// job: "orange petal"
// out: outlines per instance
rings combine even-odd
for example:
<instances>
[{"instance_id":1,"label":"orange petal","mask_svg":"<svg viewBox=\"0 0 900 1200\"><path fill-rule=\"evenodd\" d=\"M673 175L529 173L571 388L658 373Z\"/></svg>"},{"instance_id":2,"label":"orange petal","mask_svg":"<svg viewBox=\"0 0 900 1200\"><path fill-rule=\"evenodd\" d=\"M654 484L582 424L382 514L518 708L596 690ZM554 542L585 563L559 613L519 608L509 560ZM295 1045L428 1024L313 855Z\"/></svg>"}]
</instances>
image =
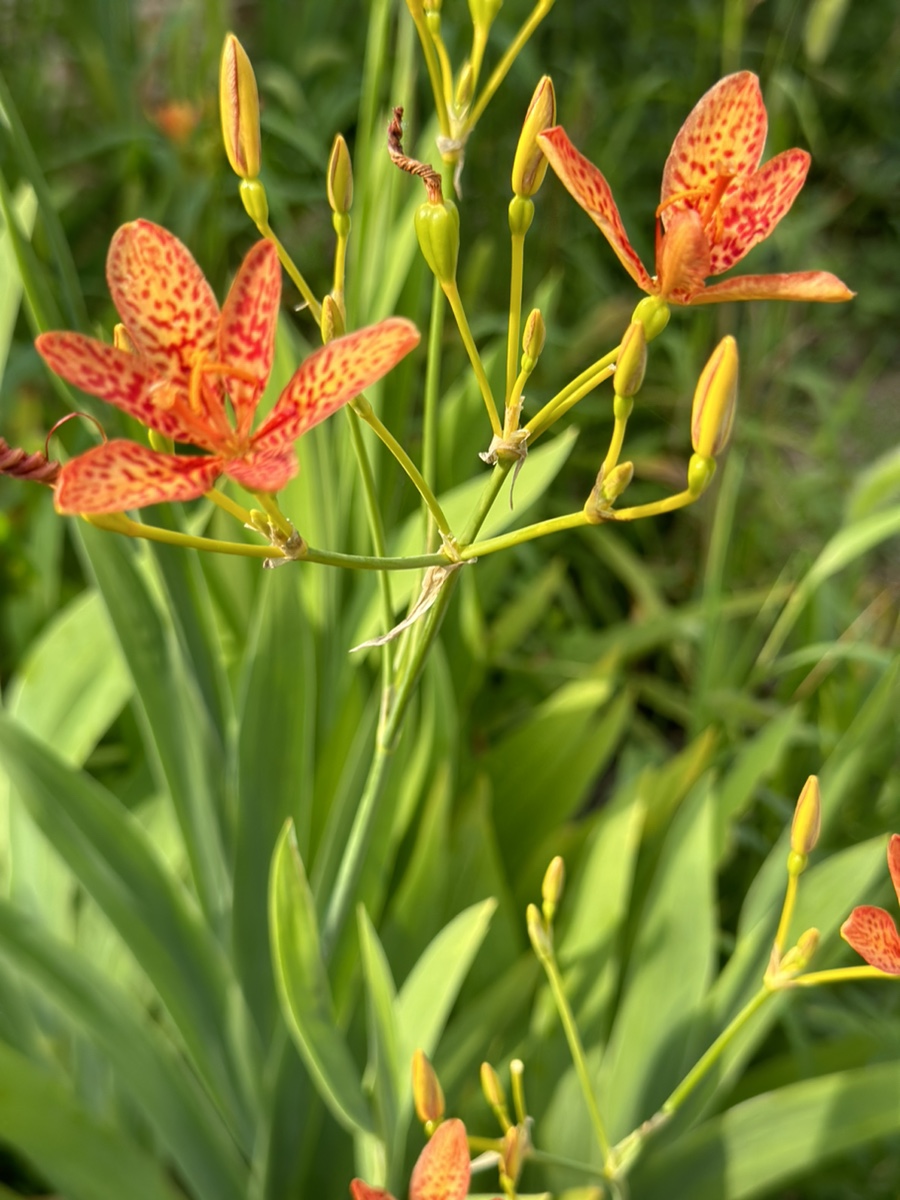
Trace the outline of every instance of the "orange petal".
<instances>
[{"instance_id":1,"label":"orange petal","mask_svg":"<svg viewBox=\"0 0 900 1200\"><path fill-rule=\"evenodd\" d=\"M725 193L718 210L716 229L722 231L716 236L711 253L711 275L721 274L742 259L751 248L767 237L790 208L804 184L810 163L810 155L802 150L794 149L783 152L765 164L759 171L729 188Z\"/></svg>"},{"instance_id":2,"label":"orange petal","mask_svg":"<svg viewBox=\"0 0 900 1200\"><path fill-rule=\"evenodd\" d=\"M622 265L641 290L650 291L650 277L629 240L609 186L601 172L575 148L561 126L556 126L539 135L537 139L555 173L579 205L585 210L607 239Z\"/></svg>"},{"instance_id":3,"label":"orange petal","mask_svg":"<svg viewBox=\"0 0 900 1200\"><path fill-rule=\"evenodd\" d=\"M690 208L673 216L658 245L657 258L658 286L662 297L683 304L690 303L690 298L704 287L704 281L709 273L710 245L699 214Z\"/></svg>"},{"instance_id":4,"label":"orange petal","mask_svg":"<svg viewBox=\"0 0 900 1200\"><path fill-rule=\"evenodd\" d=\"M275 335L281 291L281 272L276 249L269 241L259 241L247 254L234 280L222 310L218 352L220 361L252 376L252 382L225 375L224 380L237 420L237 432L242 438L249 434L256 407L270 374L274 355Z\"/></svg>"},{"instance_id":5,"label":"orange petal","mask_svg":"<svg viewBox=\"0 0 900 1200\"><path fill-rule=\"evenodd\" d=\"M180 456L158 453L140 444L125 440L114 440L96 447L66 463L61 470L55 494L55 506L60 513L114 513L168 501L189 500L201 496L222 472L222 460L213 456Z\"/></svg>"},{"instance_id":6,"label":"orange petal","mask_svg":"<svg viewBox=\"0 0 900 1200\"><path fill-rule=\"evenodd\" d=\"M899 902L900 902L900 835L893 834L888 845L887 856L889 870Z\"/></svg>"},{"instance_id":7,"label":"orange petal","mask_svg":"<svg viewBox=\"0 0 900 1200\"><path fill-rule=\"evenodd\" d=\"M384 375L419 343L420 335L413 323L403 318L390 318L375 325L364 328L328 343L305 360L295 373L269 415L252 439L253 448L263 450L288 446L309 429L319 423Z\"/></svg>"},{"instance_id":8,"label":"orange petal","mask_svg":"<svg viewBox=\"0 0 900 1200\"><path fill-rule=\"evenodd\" d=\"M252 491L278 492L297 474L299 466L292 444L284 447L273 446L265 449L252 451L240 459L225 461L224 472L242 486Z\"/></svg>"},{"instance_id":9,"label":"orange petal","mask_svg":"<svg viewBox=\"0 0 900 1200\"><path fill-rule=\"evenodd\" d=\"M706 287L687 302L694 304L713 303L741 300L765 300L812 301L834 303L849 300L855 295L842 281L829 272L813 271L784 274L739 276Z\"/></svg>"},{"instance_id":10,"label":"orange petal","mask_svg":"<svg viewBox=\"0 0 900 1200\"><path fill-rule=\"evenodd\" d=\"M176 385L167 382L154 372L148 363L125 351L76 333L52 332L40 335L35 342L36 347L50 368L69 383L112 404L161 434L177 441L206 444L202 429L193 424L186 424L165 402L167 391Z\"/></svg>"},{"instance_id":11,"label":"orange petal","mask_svg":"<svg viewBox=\"0 0 900 1200\"><path fill-rule=\"evenodd\" d=\"M352 1179L350 1186L350 1192L353 1200L395 1200L390 1193L383 1189L372 1187L359 1179Z\"/></svg>"},{"instance_id":12,"label":"orange petal","mask_svg":"<svg viewBox=\"0 0 900 1200\"><path fill-rule=\"evenodd\" d=\"M465 1127L460 1119L450 1119L438 1126L419 1157L411 1176L409 1194L410 1200L463 1200L467 1194L470 1175L470 1159Z\"/></svg>"},{"instance_id":13,"label":"orange petal","mask_svg":"<svg viewBox=\"0 0 900 1200\"><path fill-rule=\"evenodd\" d=\"M138 353L148 358L160 373L186 376L198 351L212 357L215 348L219 314L218 305L206 279L187 248L168 231L148 221L139 220L121 227L113 237L107 260L107 277L112 297Z\"/></svg>"},{"instance_id":14,"label":"orange petal","mask_svg":"<svg viewBox=\"0 0 900 1200\"><path fill-rule=\"evenodd\" d=\"M892 975L900 975L900 935L891 916L885 910L875 907L864 906L855 908L840 929L841 936L867 963Z\"/></svg>"},{"instance_id":15,"label":"orange petal","mask_svg":"<svg viewBox=\"0 0 900 1200\"><path fill-rule=\"evenodd\" d=\"M679 193L698 189L709 190L720 175L736 176L754 173L761 159L767 132L767 117L757 76L745 71L726 76L705 93L688 116L676 137L664 168L661 192L661 203ZM686 202L676 202L666 212L676 210Z\"/></svg>"}]
</instances>

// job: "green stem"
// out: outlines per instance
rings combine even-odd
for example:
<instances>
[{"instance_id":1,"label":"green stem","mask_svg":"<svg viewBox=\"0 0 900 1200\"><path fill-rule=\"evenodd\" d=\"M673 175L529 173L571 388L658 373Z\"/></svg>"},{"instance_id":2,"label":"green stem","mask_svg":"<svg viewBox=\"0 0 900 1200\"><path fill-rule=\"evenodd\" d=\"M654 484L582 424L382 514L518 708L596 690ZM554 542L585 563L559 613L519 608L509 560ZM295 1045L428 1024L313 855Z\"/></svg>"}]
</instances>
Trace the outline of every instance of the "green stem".
<instances>
[{"instance_id":1,"label":"green stem","mask_svg":"<svg viewBox=\"0 0 900 1200\"><path fill-rule=\"evenodd\" d=\"M789 927L795 906L798 889L799 876L789 872L783 906L775 939L775 943L779 956L784 952L787 941Z\"/></svg>"},{"instance_id":2,"label":"green stem","mask_svg":"<svg viewBox=\"0 0 900 1200\"><path fill-rule=\"evenodd\" d=\"M897 976L883 971L874 966L839 968L820 971L798 976L792 980L790 986L811 987L840 982L845 982L866 979L897 979Z\"/></svg>"},{"instance_id":3,"label":"green stem","mask_svg":"<svg viewBox=\"0 0 900 1200\"><path fill-rule=\"evenodd\" d=\"M423 425L423 472L425 479L437 485L438 439L438 423L440 380L442 353L442 337L445 309L444 293L439 282L435 277L433 283L425 382ZM431 505L426 501L427 518L425 546L430 551L436 544L437 517Z\"/></svg>"},{"instance_id":4,"label":"green stem","mask_svg":"<svg viewBox=\"0 0 900 1200\"><path fill-rule=\"evenodd\" d=\"M508 406L511 401L517 373L516 369L519 355L519 347L523 286L525 233L513 233L511 237L511 278L506 373L506 401Z\"/></svg>"},{"instance_id":5,"label":"green stem","mask_svg":"<svg viewBox=\"0 0 900 1200\"><path fill-rule=\"evenodd\" d=\"M249 511L226 495L215 488L212 488L203 495L214 504L246 526L252 527L252 517Z\"/></svg>"},{"instance_id":6,"label":"green stem","mask_svg":"<svg viewBox=\"0 0 900 1200\"><path fill-rule=\"evenodd\" d=\"M383 524L379 507L374 477L369 459L362 436L359 416L350 405L346 410L349 422L353 447L360 473L372 546L376 556L382 559L386 557L386 544ZM379 575L379 584L385 628L390 628L393 618L393 604L389 573L383 570ZM385 647L385 669L389 668L389 647Z\"/></svg>"},{"instance_id":7,"label":"green stem","mask_svg":"<svg viewBox=\"0 0 900 1200\"><path fill-rule=\"evenodd\" d=\"M494 468L476 505L471 514L459 540L459 545L467 547L473 542L496 500L508 474L513 465L512 461L498 463Z\"/></svg>"},{"instance_id":8,"label":"green stem","mask_svg":"<svg viewBox=\"0 0 900 1200\"><path fill-rule=\"evenodd\" d=\"M283 551L276 547L224 541L193 535L136 522L122 514L82 514L84 520L97 528L131 537L210 552L255 558L280 560L285 558Z\"/></svg>"},{"instance_id":9,"label":"green stem","mask_svg":"<svg viewBox=\"0 0 900 1200\"><path fill-rule=\"evenodd\" d=\"M620 419L615 420L609 448L603 466L603 475L607 475L617 466L622 450L627 424L627 419Z\"/></svg>"},{"instance_id":10,"label":"green stem","mask_svg":"<svg viewBox=\"0 0 900 1200\"><path fill-rule=\"evenodd\" d=\"M462 560L482 557L549 534L581 527L591 523L582 509L577 512L539 522L505 534L479 542L471 543L460 549L459 555Z\"/></svg>"},{"instance_id":11,"label":"green stem","mask_svg":"<svg viewBox=\"0 0 900 1200\"><path fill-rule=\"evenodd\" d=\"M448 108L444 93L441 69L437 54L424 11L419 5L412 5L410 9L421 44L431 84L440 131L443 138L451 138L451 127Z\"/></svg>"},{"instance_id":12,"label":"green stem","mask_svg":"<svg viewBox=\"0 0 900 1200\"><path fill-rule=\"evenodd\" d=\"M466 131L474 128L494 94L502 83L515 60L537 27L553 6L553 0L538 0L537 4L518 32L489 78L482 92L466 120Z\"/></svg>"},{"instance_id":13,"label":"green stem","mask_svg":"<svg viewBox=\"0 0 900 1200\"><path fill-rule=\"evenodd\" d=\"M354 555L331 551L320 550L307 546L299 557L300 561L308 562L354 570L393 571L423 569L435 566L447 566L449 559L444 555L439 553L414 556L374 556ZM267 550L268 556L279 557L281 552Z\"/></svg>"},{"instance_id":14,"label":"green stem","mask_svg":"<svg viewBox=\"0 0 900 1200\"><path fill-rule=\"evenodd\" d=\"M482 394L493 432L497 436L502 436L502 428L491 388L467 320L456 282L443 284L443 289L451 308Z\"/></svg>"},{"instance_id":15,"label":"green stem","mask_svg":"<svg viewBox=\"0 0 900 1200\"><path fill-rule=\"evenodd\" d=\"M284 269L306 302L311 314L317 325L321 323L321 305L315 297L310 287L284 246L276 235L267 221L256 223L260 233L275 246L280 261Z\"/></svg>"},{"instance_id":16,"label":"green stem","mask_svg":"<svg viewBox=\"0 0 900 1200\"><path fill-rule=\"evenodd\" d=\"M545 405L526 426L531 432L530 442L532 442L561 415L612 373L608 368L613 367L621 348L617 346L582 372Z\"/></svg>"},{"instance_id":17,"label":"green stem","mask_svg":"<svg viewBox=\"0 0 900 1200\"><path fill-rule=\"evenodd\" d=\"M685 507L696 501L699 497L686 489L685 491L656 502L615 511L613 519L617 521L630 521L658 515Z\"/></svg>"},{"instance_id":18,"label":"green stem","mask_svg":"<svg viewBox=\"0 0 900 1200\"><path fill-rule=\"evenodd\" d=\"M335 249L333 283L333 297L342 315L346 319L345 292L346 258L349 235L338 232Z\"/></svg>"}]
</instances>

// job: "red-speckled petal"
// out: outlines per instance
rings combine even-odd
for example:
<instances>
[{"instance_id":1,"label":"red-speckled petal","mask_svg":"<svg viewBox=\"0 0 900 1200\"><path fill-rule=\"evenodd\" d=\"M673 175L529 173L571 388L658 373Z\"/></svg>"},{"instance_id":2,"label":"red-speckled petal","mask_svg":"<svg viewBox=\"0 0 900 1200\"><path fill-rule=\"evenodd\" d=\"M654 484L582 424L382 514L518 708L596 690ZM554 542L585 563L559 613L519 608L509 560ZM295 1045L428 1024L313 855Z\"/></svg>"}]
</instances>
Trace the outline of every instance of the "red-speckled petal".
<instances>
[{"instance_id":1,"label":"red-speckled petal","mask_svg":"<svg viewBox=\"0 0 900 1200\"><path fill-rule=\"evenodd\" d=\"M107 260L107 278L113 300L139 353L149 359L159 372L185 378L198 351L211 357L215 352L219 315L218 304L201 270L186 247L168 231L148 221L139 220L121 227L113 237Z\"/></svg>"},{"instance_id":2,"label":"red-speckled petal","mask_svg":"<svg viewBox=\"0 0 900 1200\"><path fill-rule=\"evenodd\" d=\"M226 461L224 465L225 474L250 491L278 492L298 473L299 465L292 445L282 447L274 446L265 449L252 451L240 459Z\"/></svg>"},{"instance_id":3,"label":"red-speckled petal","mask_svg":"<svg viewBox=\"0 0 900 1200\"><path fill-rule=\"evenodd\" d=\"M840 929L841 936L868 964L893 975L900 975L900 935L892 918L885 910L875 907L864 906L855 908Z\"/></svg>"},{"instance_id":4,"label":"red-speckled petal","mask_svg":"<svg viewBox=\"0 0 900 1200\"><path fill-rule=\"evenodd\" d=\"M689 209L678 214L670 223L658 246L657 257L658 287L662 297L681 304L690 303L690 297L703 289L705 280L709 273L710 247L708 238L698 213Z\"/></svg>"},{"instance_id":5,"label":"red-speckled petal","mask_svg":"<svg viewBox=\"0 0 900 1200\"><path fill-rule=\"evenodd\" d=\"M830 303L847 301L855 295L840 279L828 272L814 271L784 274L739 276L706 287L690 299L690 304L719 303L729 301L760 300L810 301Z\"/></svg>"},{"instance_id":6,"label":"red-speckled petal","mask_svg":"<svg viewBox=\"0 0 900 1200\"><path fill-rule=\"evenodd\" d=\"M728 270L743 258L754 246L767 237L790 208L805 181L810 163L810 155L803 150L793 149L779 154L751 176L735 183L725 192L714 219L715 235L711 253L711 274L716 275Z\"/></svg>"},{"instance_id":7,"label":"red-speckled petal","mask_svg":"<svg viewBox=\"0 0 900 1200\"><path fill-rule=\"evenodd\" d=\"M249 433L254 413L271 371L274 354L275 334L281 291L281 271L276 249L269 241L259 241L247 254L235 278L223 307L219 337L219 358L221 362L252 376L252 382L225 375L223 381L236 416L238 434L243 438Z\"/></svg>"},{"instance_id":8,"label":"red-speckled petal","mask_svg":"<svg viewBox=\"0 0 900 1200\"><path fill-rule=\"evenodd\" d=\"M265 421L251 440L255 449L280 448L291 444L306 431L322 421L385 374L419 343L420 335L414 324L404 318L390 318L375 325L367 327L332 341L315 352L301 364Z\"/></svg>"},{"instance_id":9,"label":"red-speckled petal","mask_svg":"<svg viewBox=\"0 0 900 1200\"><path fill-rule=\"evenodd\" d=\"M900 835L894 834L891 838L888 846L887 855L888 867L898 900L900 903Z\"/></svg>"},{"instance_id":10,"label":"red-speckled petal","mask_svg":"<svg viewBox=\"0 0 900 1200\"><path fill-rule=\"evenodd\" d=\"M55 494L55 506L60 513L114 513L168 501L188 500L198 497L210 488L223 469L221 459L213 456L178 456L158 453L147 447L127 440L116 440L101 444L62 466Z\"/></svg>"},{"instance_id":11,"label":"red-speckled petal","mask_svg":"<svg viewBox=\"0 0 900 1200\"><path fill-rule=\"evenodd\" d=\"M710 189L720 175L740 176L754 173L761 159L767 132L767 117L757 77L746 70L726 77L706 92L691 112L676 137L664 168L661 192L662 204L678 193ZM664 222L675 212L686 206L704 207L700 198L675 202L662 213Z\"/></svg>"},{"instance_id":12,"label":"red-speckled petal","mask_svg":"<svg viewBox=\"0 0 900 1200\"><path fill-rule=\"evenodd\" d=\"M638 255L631 245L608 184L601 172L575 148L561 126L556 126L539 135L538 140L554 172L579 205L585 210L607 239L622 265L641 290L650 291L650 277Z\"/></svg>"},{"instance_id":13,"label":"red-speckled petal","mask_svg":"<svg viewBox=\"0 0 900 1200\"><path fill-rule=\"evenodd\" d=\"M370 1186L360 1179L353 1179L350 1184L350 1191L352 1200L394 1200L394 1197L387 1191L383 1189Z\"/></svg>"},{"instance_id":14,"label":"red-speckled petal","mask_svg":"<svg viewBox=\"0 0 900 1200\"><path fill-rule=\"evenodd\" d=\"M208 440L202 423L188 422L171 408L172 393L181 386L168 382L154 371L148 362L122 350L76 333L50 332L39 336L34 344L51 369L72 385L117 407L163 435L184 442L192 442L208 448Z\"/></svg>"},{"instance_id":15,"label":"red-speckled petal","mask_svg":"<svg viewBox=\"0 0 900 1200\"><path fill-rule=\"evenodd\" d=\"M411 1176L409 1194L410 1200L464 1200L467 1194L470 1175L470 1159L465 1127L462 1121L454 1118L441 1123L433 1134L419 1157Z\"/></svg>"}]
</instances>

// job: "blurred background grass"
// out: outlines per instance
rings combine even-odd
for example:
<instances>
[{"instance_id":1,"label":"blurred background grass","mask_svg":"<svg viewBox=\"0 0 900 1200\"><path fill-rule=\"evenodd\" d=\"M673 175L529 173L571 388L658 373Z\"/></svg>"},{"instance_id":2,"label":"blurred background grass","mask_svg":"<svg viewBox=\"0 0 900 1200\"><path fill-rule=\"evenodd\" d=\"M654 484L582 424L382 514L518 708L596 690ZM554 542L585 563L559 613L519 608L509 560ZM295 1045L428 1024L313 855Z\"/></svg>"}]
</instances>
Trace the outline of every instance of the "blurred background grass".
<instances>
[{"instance_id":1,"label":"blurred background grass","mask_svg":"<svg viewBox=\"0 0 900 1200\"><path fill-rule=\"evenodd\" d=\"M722 896L724 951L740 897L785 820L801 783L845 733L897 652L900 569L896 539L881 544L815 589L773 667L756 663L768 626L757 615L775 586L799 580L841 524L885 509L900 498L897 313L900 170L900 14L889 0L854 7L846 0L610 4L593 1L558 5L523 54L469 143L463 183L461 285L475 333L487 345L502 332L506 305L508 172L522 117L538 76L548 71L556 83L560 119L582 150L606 172L636 247L650 260L661 167L673 137L695 100L724 72L749 68L761 76L771 122L766 157L798 144L814 155L809 182L782 227L744 263L748 272L831 269L859 293L848 306L762 304L678 311L654 352L626 445L637 466L635 503L680 480L686 458L688 414L694 381L716 338L735 332L742 354L741 404L734 442L711 495L693 509L631 527L548 539L482 564L477 595L464 596L447 634L467 724L460 734L474 780L489 749L527 711L567 681L590 677L599 664L617 656L636 707L623 744L662 762L713 721L732 752L789 706L798 706L802 729L738 827ZM159 221L189 244L219 294L253 237L221 149L215 96L219 49L226 29L237 31L256 67L263 102L264 174L275 225L320 293L328 286L332 237L322 178L332 138L340 130L353 142L367 29L358 5L88 0L8 0L0 6L0 52L6 84L48 183L83 291L89 324L108 328L112 318L103 271L108 241L119 223L140 216ZM602 237L550 176L538 199L538 216L527 246L526 296L541 296L550 336L528 403L538 403L617 339L637 298ZM0 479L0 683L8 678L41 628L82 584L77 563L46 491ZM39 449L46 429L65 411L34 354L24 314L16 325L0 393L0 428L10 443ZM900 787L895 738L886 737L829 835L835 847L900 826ZM891 994L808 998L769 1048L772 1061L817 1035L900 1013ZM577 448L544 504L548 517L582 505L609 437L609 398L602 392L579 406ZM789 1195L836 1198L898 1194L898 1147L887 1145ZM453 452L442 456L441 488L473 473L483 429L453 430ZM446 4L443 25L454 62L460 62L469 30L465 8ZM493 54L508 41L528 10L519 0L507 0L491 33ZM404 103L413 135L431 109L421 72L418 96L380 95L382 104ZM6 136L0 140L0 166L13 195L21 183L21 156ZM38 219L34 252L62 279L51 231ZM127 763L134 733L123 716L106 758ZM399 406L394 430L417 446L418 412ZM385 500L399 518L411 502L400 484ZM462 359L450 338L448 380ZM603 802L610 777L594 786L593 803Z\"/></svg>"}]
</instances>

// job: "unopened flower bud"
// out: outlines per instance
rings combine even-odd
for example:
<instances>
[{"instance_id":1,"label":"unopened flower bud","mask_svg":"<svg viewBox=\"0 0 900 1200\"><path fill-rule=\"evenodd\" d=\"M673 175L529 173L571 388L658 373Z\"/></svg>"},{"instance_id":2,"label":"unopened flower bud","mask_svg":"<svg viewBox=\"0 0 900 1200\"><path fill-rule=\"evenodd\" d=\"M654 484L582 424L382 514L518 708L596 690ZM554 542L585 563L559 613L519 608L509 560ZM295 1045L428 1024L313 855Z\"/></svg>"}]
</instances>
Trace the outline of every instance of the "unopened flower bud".
<instances>
[{"instance_id":1,"label":"unopened flower bud","mask_svg":"<svg viewBox=\"0 0 900 1200\"><path fill-rule=\"evenodd\" d=\"M637 394L643 383L647 361L647 339L643 321L633 320L624 334L620 348L613 380L614 393L617 397L630 398Z\"/></svg>"},{"instance_id":2,"label":"unopened flower bud","mask_svg":"<svg viewBox=\"0 0 900 1200\"><path fill-rule=\"evenodd\" d=\"M129 354L134 354L134 346L126 327L123 323L118 323L114 326L113 333L113 344L115 348Z\"/></svg>"},{"instance_id":3,"label":"unopened flower bud","mask_svg":"<svg viewBox=\"0 0 900 1200\"><path fill-rule=\"evenodd\" d=\"M473 25L486 33L495 19L502 5L502 0L469 0L469 8Z\"/></svg>"},{"instance_id":4,"label":"unopened flower bud","mask_svg":"<svg viewBox=\"0 0 900 1200\"><path fill-rule=\"evenodd\" d=\"M584 514L590 524L598 524L613 518L613 505L631 483L634 473L633 462L624 462L617 465L608 472L601 468L591 493L584 506Z\"/></svg>"},{"instance_id":5,"label":"unopened flower bud","mask_svg":"<svg viewBox=\"0 0 900 1200\"><path fill-rule=\"evenodd\" d=\"M534 308L529 315L525 324L522 341L523 351L521 366L523 371L530 374L534 370L545 343L546 337L546 327L540 310Z\"/></svg>"},{"instance_id":6,"label":"unopened flower bud","mask_svg":"<svg viewBox=\"0 0 900 1200\"><path fill-rule=\"evenodd\" d=\"M531 225L534 214L534 204L532 200L521 196L515 196L509 204L508 215L510 232L514 236L524 237Z\"/></svg>"},{"instance_id":7,"label":"unopened flower bud","mask_svg":"<svg viewBox=\"0 0 900 1200\"><path fill-rule=\"evenodd\" d=\"M639 321L643 324L646 340L651 341L659 335L667 326L670 316L669 306L660 298L656 296L647 296L640 301L633 312L632 321Z\"/></svg>"},{"instance_id":8,"label":"unopened flower bud","mask_svg":"<svg viewBox=\"0 0 900 1200\"><path fill-rule=\"evenodd\" d=\"M820 934L818 929L812 928L804 932L798 940L797 944L786 952L780 962L777 973L783 979L791 979L803 971L810 961L818 947L820 940Z\"/></svg>"},{"instance_id":9,"label":"unopened flower bud","mask_svg":"<svg viewBox=\"0 0 900 1200\"><path fill-rule=\"evenodd\" d=\"M556 99L552 80L545 74L538 83L526 114L516 151L512 171L512 189L517 197L530 198L536 194L542 183L549 164L537 139L538 135L556 124Z\"/></svg>"},{"instance_id":10,"label":"unopened flower bud","mask_svg":"<svg viewBox=\"0 0 900 1200\"><path fill-rule=\"evenodd\" d=\"M499 1168L501 1179L513 1185L517 1182L524 1162L525 1154L528 1148L528 1138L525 1126L515 1125L507 1129L503 1138L503 1144L500 1154Z\"/></svg>"},{"instance_id":11,"label":"unopened flower bud","mask_svg":"<svg viewBox=\"0 0 900 1200\"><path fill-rule=\"evenodd\" d=\"M412 1062L412 1081L414 1105L417 1117L424 1126L434 1126L443 1119L445 1109L443 1092L433 1066L421 1049L416 1049Z\"/></svg>"},{"instance_id":12,"label":"unopened flower bud","mask_svg":"<svg viewBox=\"0 0 900 1200\"><path fill-rule=\"evenodd\" d=\"M552 942L542 916L536 905L532 904L528 905L526 912L526 922L528 935L534 950L539 960L544 961L548 960L552 954Z\"/></svg>"},{"instance_id":13,"label":"unopened flower bud","mask_svg":"<svg viewBox=\"0 0 900 1200\"><path fill-rule=\"evenodd\" d=\"M504 1132L511 1124L507 1109L507 1101L505 1093L497 1072L489 1062L482 1062L480 1070L480 1079L482 1091L486 1101L496 1116Z\"/></svg>"},{"instance_id":14,"label":"unopened flower bud","mask_svg":"<svg viewBox=\"0 0 900 1200\"><path fill-rule=\"evenodd\" d=\"M261 152L258 91L252 65L238 39L231 33L225 38L220 67L220 108L224 145L231 168L242 180L255 180L259 174Z\"/></svg>"},{"instance_id":15,"label":"unopened flower bud","mask_svg":"<svg viewBox=\"0 0 900 1200\"><path fill-rule=\"evenodd\" d=\"M352 205L353 197L353 180L352 165L348 148L345 139L338 133L334 141L328 165L326 185L328 201L333 213L343 215L348 214Z\"/></svg>"},{"instance_id":16,"label":"unopened flower bud","mask_svg":"<svg viewBox=\"0 0 900 1200\"><path fill-rule=\"evenodd\" d=\"M430 268L442 285L455 283L459 246L459 217L457 208L452 201L446 200L436 203L429 200L422 204L416 212L414 222L420 248Z\"/></svg>"},{"instance_id":17,"label":"unopened flower bud","mask_svg":"<svg viewBox=\"0 0 900 1200\"><path fill-rule=\"evenodd\" d=\"M817 777L812 775L807 780L801 792L796 805L792 823L790 842L792 852L806 858L816 845L819 836L821 824L821 795Z\"/></svg>"},{"instance_id":18,"label":"unopened flower bud","mask_svg":"<svg viewBox=\"0 0 900 1200\"><path fill-rule=\"evenodd\" d=\"M323 345L343 335L345 330L344 317L337 302L332 295L328 294L322 299L320 328Z\"/></svg>"},{"instance_id":19,"label":"unopened flower bud","mask_svg":"<svg viewBox=\"0 0 900 1200\"><path fill-rule=\"evenodd\" d=\"M701 373L695 392L692 409L691 424L692 445L696 453L705 457L714 458L725 448L731 432L736 407L738 378L738 356L737 343L733 337L727 335L718 345Z\"/></svg>"},{"instance_id":20,"label":"unopened flower bud","mask_svg":"<svg viewBox=\"0 0 900 1200\"><path fill-rule=\"evenodd\" d=\"M461 69L457 80L454 97L454 105L457 115L467 113L474 93L475 77L471 62L467 60Z\"/></svg>"},{"instance_id":21,"label":"unopened flower bud","mask_svg":"<svg viewBox=\"0 0 900 1200\"><path fill-rule=\"evenodd\" d=\"M268 204L265 190L261 182L257 180L242 180L239 189L239 194L246 211L259 229L268 225Z\"/></svg>"},{"instance_id":22,"label":"unopened flower bud","mask_svg":"<svg viewBox=\"0 0 900 1200\"><path fill-rule=\"evenodd\" d=\"M545 873L542 883L542 910L544 918L548 925L553 921L563 891L565 879L565 868L564 861L561 856L555 856L551 861Z\"/></svg>"},{"instance_id":23,"label":"unopened flower bud","mask_svg":"<svg viewBox=\"0 0 900 1200\"><path fill-rule=\"evenodd\" d=\"M711 482L716 470L716 464L714 459L698 454L693 454L689 462L688 471L688 489L692 495L696 497L702 494Z\"/></svg>"},{"instance_id":24,"label":"unopened flower bud","mask_svg":"<svg viewBox=\"0 0 900 1200\"><path fill-rule=\"evenodd\" d=\"M524 1091L524 1064L521 1059L515 1058L510 1061L509 1067L514 1109L519 1125L524 1126L527 1120L527 1109Z\"/></svg>"}]
</instances>

